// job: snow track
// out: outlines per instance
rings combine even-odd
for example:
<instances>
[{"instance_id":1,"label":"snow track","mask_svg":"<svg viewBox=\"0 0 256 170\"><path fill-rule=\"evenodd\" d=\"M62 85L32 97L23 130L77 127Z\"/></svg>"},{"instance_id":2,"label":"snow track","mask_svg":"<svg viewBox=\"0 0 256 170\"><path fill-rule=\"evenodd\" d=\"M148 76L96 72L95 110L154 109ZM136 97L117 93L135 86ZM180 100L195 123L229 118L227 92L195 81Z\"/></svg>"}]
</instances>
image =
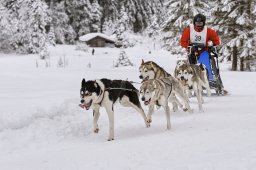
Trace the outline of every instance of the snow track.
<instances>
[{"instance_id":1,"label":"snow track","mask_svg":"<svg viewBox=\"0 0 256 170\"><path fill-rule=\"evenodd\" d=\"M150 128L146 128L141 115L131 108L127 108L117 104L115 108L115 140L107 143L108 131L108 118L104 109L100 109L101 115L98 123L100 130L98 134L93 134L93 123L92 110L85 110L78 107L80 100L79 96L80 84L83 77L87 80L101 78L128 79L139 83L139 67L142 57L145 61L152 60L165 68L168 72L172 73L175 67L177 57L159 49L148 55L148 46L137 47L125 50L136 67L112 68L113 63L118 57L120 50L108 48L104 49L96 48L94 57L89 53L74 51L74 46L58 46L51 51L51 68L46 68L42 65L38 68L34 67L37 56L33 55L23 56L15 56L0 54L0 170L46 170L51 169L74 170L83 170L87 169L94 170L102 169L123 170L140 169L197 170L201 169L214 170L253 170L256 166L256 138L255 134L256 124L255 104L256 100L256 78L255 73L243 72L233 72L223 69L225 65L221 64L222 79L226 88L232 94L222 97L216 96L204 97L204 113L199 112L195 97L191 99L191 106L195 111L191 114L180 111L171 114L172 129L167 132L165 115L162 108L156 110L152 117L152 123ZM57 59L65 53L70 65L65 68L56 68ZM89 61L92 65L91 69L86 67ZM148 109L143 106L146 113ZM134 85L139 88L139 84Z\"/></svg>"}]
</instances>

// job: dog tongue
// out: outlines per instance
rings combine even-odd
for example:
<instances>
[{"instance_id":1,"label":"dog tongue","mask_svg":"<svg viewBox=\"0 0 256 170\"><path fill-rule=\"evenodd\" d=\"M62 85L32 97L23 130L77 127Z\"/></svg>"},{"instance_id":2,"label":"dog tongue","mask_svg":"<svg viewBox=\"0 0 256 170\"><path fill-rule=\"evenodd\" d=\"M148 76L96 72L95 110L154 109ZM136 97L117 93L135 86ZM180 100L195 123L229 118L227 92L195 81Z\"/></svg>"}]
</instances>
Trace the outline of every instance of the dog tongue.
<instances>
[{"instance_id":1,"label":"dog tongue","mask_svg":"<svg viewBox=\"0 0 256 170\"><path fill-rule=\"evenodd\" d=\"M85 108L85 105L83 104L79 104L79 107L84 108Z\"/></svg>"}]
</instances>

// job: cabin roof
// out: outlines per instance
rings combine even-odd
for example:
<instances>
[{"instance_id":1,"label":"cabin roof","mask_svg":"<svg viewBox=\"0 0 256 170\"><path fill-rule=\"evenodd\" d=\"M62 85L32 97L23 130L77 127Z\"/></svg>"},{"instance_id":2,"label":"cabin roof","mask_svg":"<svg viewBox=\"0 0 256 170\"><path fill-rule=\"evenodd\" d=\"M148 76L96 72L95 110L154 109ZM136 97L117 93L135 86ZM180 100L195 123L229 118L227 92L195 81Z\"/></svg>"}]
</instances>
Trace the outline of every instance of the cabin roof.
<instances>
[{"instance_id":1,"label":"cabin roof","mask_svg":"<svg viewBox=\"0 0 256 170\"><path fill-rule=\"evenodd\" d=\"M91 40L95 38L96 37L100 37L106 40L111 42L115 42L115 39L112 37L102 33L90 33L79 37L80 42L81 41L85 41L86 42Z\"/></svg>"}]
</instances>

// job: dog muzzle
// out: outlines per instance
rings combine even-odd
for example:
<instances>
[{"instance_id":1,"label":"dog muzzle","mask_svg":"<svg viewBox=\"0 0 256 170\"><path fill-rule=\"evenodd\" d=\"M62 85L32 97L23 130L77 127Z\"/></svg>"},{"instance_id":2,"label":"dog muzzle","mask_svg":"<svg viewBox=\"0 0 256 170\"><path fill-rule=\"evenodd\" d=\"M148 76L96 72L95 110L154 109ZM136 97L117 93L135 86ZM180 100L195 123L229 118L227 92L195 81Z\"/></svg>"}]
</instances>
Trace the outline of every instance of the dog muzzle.
<instances>
[{"instance_id":1,"label":"dog muzzle","mask_svg":"<svg viewBox=\"0 0 256 170\"><path fill-rule=\"evenodd\" d=\"M84 109L89 110L92 103L92 100L89 101L91 102L86 103L84 102L78 105L80 106L80 107ZM82 101L81 100L81 102L82 102Z\"/></svg>"}]
</instances>

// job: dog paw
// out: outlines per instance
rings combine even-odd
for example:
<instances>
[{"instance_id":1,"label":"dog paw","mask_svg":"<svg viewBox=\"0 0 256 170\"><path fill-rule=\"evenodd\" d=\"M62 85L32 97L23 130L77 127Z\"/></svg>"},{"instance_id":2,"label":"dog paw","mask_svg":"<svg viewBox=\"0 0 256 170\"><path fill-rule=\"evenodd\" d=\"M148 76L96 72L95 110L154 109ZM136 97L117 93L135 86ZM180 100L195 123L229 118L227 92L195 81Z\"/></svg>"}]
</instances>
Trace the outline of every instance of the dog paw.
<instances>
[{"instance_id":1,"label":"dog paw","mask_svg":"<svg viewBox=\"0 0 256 170\"><path fill-rule=\"evenodd\" d=\"M94 129L94 133L98 133L99 132L99 128L95 128L97 129Z\"/></svg>"},{"instance_id":2,"label":"dog paw","mask_svg":"<svg viewBox=\"0 0 256 170\"><path fill-rule=\"evenodd\" d=\"M188 108L183 108L184 113L185 112L188 111Z\"/></svg>"},{"instance_id":3,"label":"dog paw","mask_svg":"<svg viewBox=\"0 0 256 170\"><path fill-rule=\"evenodd\" d=\"M151 123L152 121L152 119L151 118L147 118L147 123Z\"/></svg>"},{"instance_id":4,"label":"dog paw","mask_svg":"<svg viewBox=\"0 0 256 170\"><path fill-rule=\"evenodd\" d=\"M114 140L114 138L108 138L108 141L110 141Z\"/></svg>"}]
</instances>

